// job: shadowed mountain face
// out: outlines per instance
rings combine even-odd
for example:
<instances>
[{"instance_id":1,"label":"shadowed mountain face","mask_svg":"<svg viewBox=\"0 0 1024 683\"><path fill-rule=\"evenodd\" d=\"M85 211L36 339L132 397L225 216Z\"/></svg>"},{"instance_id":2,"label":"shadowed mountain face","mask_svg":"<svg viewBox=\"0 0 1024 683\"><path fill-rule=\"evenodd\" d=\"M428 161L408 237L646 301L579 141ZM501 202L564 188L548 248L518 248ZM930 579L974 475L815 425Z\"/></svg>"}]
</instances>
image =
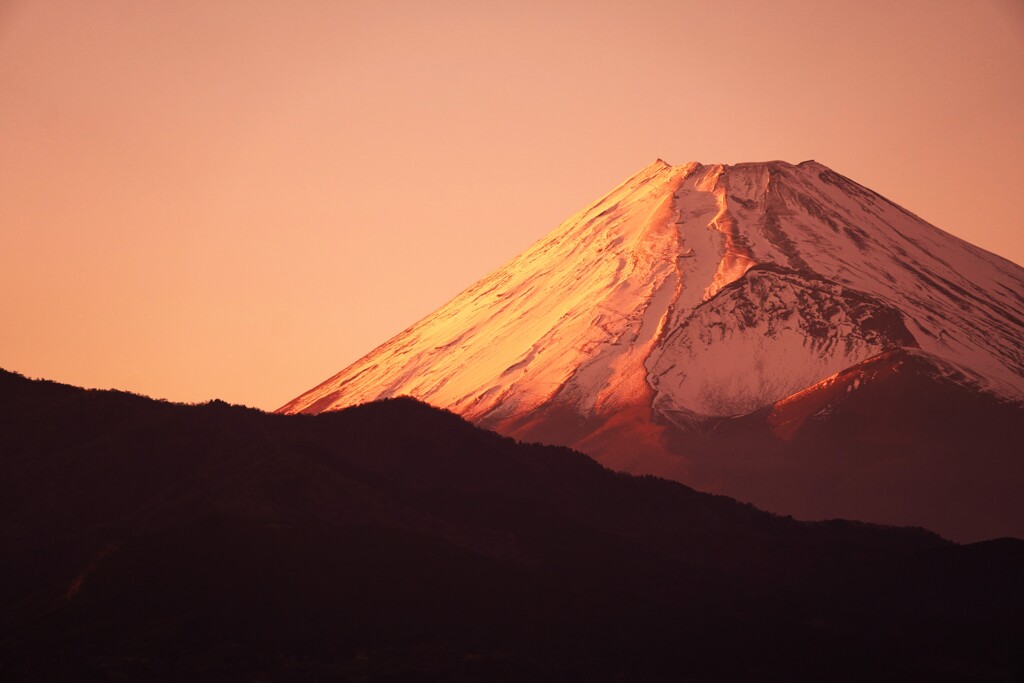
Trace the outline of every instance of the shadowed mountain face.
<instances>
[{"instance_id":1,"label":"shadowed mountain face","mask_svg":"<svg viewBox=\"0 0 1024 683\"><path fill-rule=\"evenodd\" d=\"M410 399L398 399L316 416L270 415L221 403L185 407L116 392L88 391L0 372L0 532L3 541L0 679L7 680L819 680L1011 680L1023 670L1017 646L1024 635L1024 543L1010 539L960 547L925 531L842 522L803 523L666 481L618 474L569 449L516 443Z\"/></svg>"},{"instance_id":2,"label":"shadowed mountain face","mask_svg":"<svg viewBox=\"0 0 1024 683\"><path fill-rule=\"evenodd\" d=\"M456 412L489 429L514 437L575 447L614 469L669 477L700 489L737 497L777 512L812 518L850 516L882 523L923 525L965 542L1024 531L1024 459L1010 457L1024 437L1024 269L937 229L892 202L815 162L672 166L658 160L570 219L537 244L436 311L341 372L282 407L281 412L319 413L394 395L409 395ZM892 390L904 399L898 403L884 397Z\"/></svg>"}]
</instances>

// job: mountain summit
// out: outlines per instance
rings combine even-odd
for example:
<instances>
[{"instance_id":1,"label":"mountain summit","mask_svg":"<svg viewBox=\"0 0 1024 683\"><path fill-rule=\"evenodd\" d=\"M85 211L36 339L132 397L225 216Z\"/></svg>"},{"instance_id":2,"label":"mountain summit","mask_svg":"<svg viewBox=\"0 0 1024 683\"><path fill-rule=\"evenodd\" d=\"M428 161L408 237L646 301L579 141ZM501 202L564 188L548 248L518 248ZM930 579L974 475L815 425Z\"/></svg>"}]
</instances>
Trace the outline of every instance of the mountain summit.
<instances>
[{"instance_id":1,"label":"mountain summit","mask_svg":"<svg viewBox=\"0 0 1024 683\"><path fill-rule=\"evenodd\" d=\"M813 161L672 166L659 159L455 299L325 382L283 406L279 411L320 413L384 397L412 395L513 437L571 445L618 469L667 476L700 488L737 496L774 510L812 517L847 515L886 523L926 523L954 537L1024 532L1024 514L1016 496L1004 501L1000 486L1024 484L1024 466L1014 461L994 467L984 459L1013 446L1024 409L1024 269L938 229L876 193ZM987 499L980 510L951 489L963 484L966 467L972 498Z\"/></svg>"}]
</instances>

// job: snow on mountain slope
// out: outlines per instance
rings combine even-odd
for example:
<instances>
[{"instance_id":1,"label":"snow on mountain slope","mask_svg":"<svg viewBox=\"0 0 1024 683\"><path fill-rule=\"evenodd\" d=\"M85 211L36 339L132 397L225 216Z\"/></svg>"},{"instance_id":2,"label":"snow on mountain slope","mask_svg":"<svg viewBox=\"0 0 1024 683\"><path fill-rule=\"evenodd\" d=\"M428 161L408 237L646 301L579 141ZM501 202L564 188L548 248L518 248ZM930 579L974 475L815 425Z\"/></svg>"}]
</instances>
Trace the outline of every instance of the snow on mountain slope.
<instances>
[{"instance_id":1,"label":"snow on mountain slope","mask_svg":"<svg viewBox=\"0 0 1024 683\"><path fill-rule=\"evenodd\" d=\"M655 402L660 412L687 410L700 415L726 416L746 413L793 393L825 377L883 351L900 347L917 347L917 343L895 308L843 286L790 272L758 267L702 305L666 335L664 341L648 361L648 380L658 393Z\"/></svg>"},{"instance_id":2,"label":"snow on mountain slope","mask_svg":"<svg viewBox=\"0 0 1024 683\"><path fill-rule=\"evenodd\" d=\"M968 377L1003 398L1024 400L1024 269L935 228L882 197L815 162L672 166L658 159L518 257L345 370L281 408L281 412L318 412L405 393L494 426L554 401L582 415L609 414L630 406L654 406L655 411L704 417L741 414L779 400L823 378L888 349L913 346L961 368Z\"/></svg>"}]
</instances>

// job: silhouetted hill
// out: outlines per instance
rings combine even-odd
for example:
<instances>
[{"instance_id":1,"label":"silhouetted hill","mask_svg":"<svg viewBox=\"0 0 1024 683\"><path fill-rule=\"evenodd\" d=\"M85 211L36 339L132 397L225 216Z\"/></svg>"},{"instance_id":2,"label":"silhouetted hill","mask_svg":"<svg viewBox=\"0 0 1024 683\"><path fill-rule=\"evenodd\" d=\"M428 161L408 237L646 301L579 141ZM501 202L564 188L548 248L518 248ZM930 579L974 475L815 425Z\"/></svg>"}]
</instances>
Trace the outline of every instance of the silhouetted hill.
<instances>
[{"instance_id":1,"label":"silhouetted hill","mask_svg":"<svg viewBox=\"0 0 1024 683\"><path fill-rule=\"evenodd\" d=\"M273 415L217 402L187 407L119 392L89 391L0 372L0 510L2 514L2 680L809 680L1012 680L1021 670L1018 647L1024 634L1024 542L1008 539L960 547L923 530L881 527L851 522L802 523L664 480L614 473L568 449L516 443L410 399L396 399L316 416Z\"/></svg>"}]
</instances>

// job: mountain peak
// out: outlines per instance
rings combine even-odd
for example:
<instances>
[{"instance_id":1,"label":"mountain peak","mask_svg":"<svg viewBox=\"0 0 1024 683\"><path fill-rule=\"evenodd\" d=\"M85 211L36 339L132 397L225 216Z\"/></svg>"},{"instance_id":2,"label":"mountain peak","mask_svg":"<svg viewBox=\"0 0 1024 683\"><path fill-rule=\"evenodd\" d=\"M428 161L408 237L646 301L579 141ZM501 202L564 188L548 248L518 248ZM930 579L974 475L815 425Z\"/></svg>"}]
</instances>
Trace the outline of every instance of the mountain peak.
<instances>
[{"instance_id":1,"label":"mountain peak","mask_svg":"<svg viewBox=\"0 0 1024 683\"><path fill-rule=\"evenodd\" d=\"M375 352L282 408L286 412L330 410L378 398L408 394L475 418L525 411L558 397L585 413L651 395L698 416L738 414L776 401L818 380L892 347L910 345L962 366L978 383L1007 398L1024 399L1024 297L1024 270L960 241L816 162L765 162L672 166L660 158L505 265ZM742 336L749 347L738 358L722 337ZM666 390L664 371L678 383ZM760 341L761 333L773 334L774 343Z\"/></svg>"}]
</instances>

